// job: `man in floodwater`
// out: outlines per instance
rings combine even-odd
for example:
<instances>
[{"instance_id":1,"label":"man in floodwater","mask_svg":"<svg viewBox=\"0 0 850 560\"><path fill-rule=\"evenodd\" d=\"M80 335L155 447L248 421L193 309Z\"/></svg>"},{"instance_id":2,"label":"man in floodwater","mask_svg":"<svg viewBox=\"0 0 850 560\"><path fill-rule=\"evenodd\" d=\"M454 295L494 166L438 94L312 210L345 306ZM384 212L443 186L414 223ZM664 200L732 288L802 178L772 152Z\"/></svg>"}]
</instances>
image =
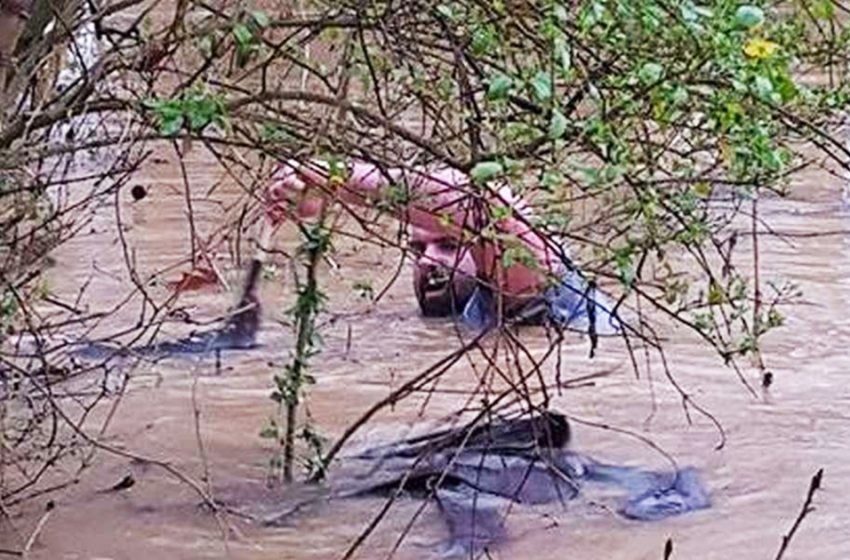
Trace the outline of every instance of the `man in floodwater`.
<instances>
[{"instance_id":1,"label":"man in floodwater","mask_svg":"<svg viewBox=\"0 0 850 560\"><path fill-rule=\"evenodd\" d=\"M485 205L467 175L453 168L439 167L407 169L382 167L361 161L335 166L322 161L297 162L291 160L278 168L268 189L268 213L273 224L280 224L289 209L302 218L316 216L328 202L337 202L350 206L368 206L392 200L397 217L413 226L410 247L415 255L413 285L421 312L426 316L458 316L469 326L480 329L493 325L499 317L527 324L545 324L602 335L618 334L622 326L609 299L594 289L570 261L563 248L535 230L523 202L505 186L489 196Z\"/></svg>"},{"instance_id":2,"label":"man in floodwater","mask_svg":"<svg viewBox=\"0 0 850 560\"><path fill-rule=\"evenodd\" d=\"M389 205L400 219L412 226L411 248L415 256L413 281L414 291L422 314L431 317L458 317L468 326L479 331L497 324L500 318L519 324L547 324L560 329L578 330L593 335L616 335L624 328L610 300L583 277L562 248L534 229L524 204L506 186L482 198L465 174L448 167L414 168L384 168L359 160L344 166L332 166L322 161L299 162L291 161L280 166L267 189L267 213L273 225L279 224L289 213L304 218L318 215L328 203L365 206L396 201ZM154 357L203 354L213 351L254 348L260 320L260 306L255 290L262 262L253 260L238 306L222 328L192 333L186 338L130 348L81 340L74 355L83 359L106 359L132 355Z\"/></svg>"}]
</instances>

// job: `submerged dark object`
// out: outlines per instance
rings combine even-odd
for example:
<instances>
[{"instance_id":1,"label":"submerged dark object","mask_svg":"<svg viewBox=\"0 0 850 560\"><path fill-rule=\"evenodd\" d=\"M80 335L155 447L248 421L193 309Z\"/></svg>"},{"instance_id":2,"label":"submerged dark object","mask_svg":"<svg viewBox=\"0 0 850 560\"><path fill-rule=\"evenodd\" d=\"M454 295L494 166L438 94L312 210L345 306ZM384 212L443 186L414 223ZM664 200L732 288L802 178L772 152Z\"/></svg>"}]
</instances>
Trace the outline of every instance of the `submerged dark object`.
<instances>
[{"instance_id":1,"label":"submerged dark object","mask_svg":"<svg viewBox=\"0 0 850 560\"><path fill-rule=\"evenodd\" d=\"M440 431L367 450L350 459L367 462L367 474L355 478L348 488L334 493L338 497L406 494L417 498L434 499L449 530L449 551L465 553L498 543L505 538L505 511L513 504L565 504L591 484L601 484L615 488L625 495L617 511L626 518L645 521L654 521L708 507L709 499L693 468L661 472L605 464L567 449L570 437L569 425L564 415L547 411L531 417L496 419L485 424Z\"/></svg>"},{"instance_id":2,"label":"submerged dark object","mask_svg":"<svg viewBox=\"0 0 850 560\"><path fill-rule=\"evenodd\" d=\"M256 292L259 276L262 269L262 262L254 258L247 274L242 294L234 312L220 328L193 333L187 337L171 341L163 341L141 346L129 347L122 347L115 344L81 341L78 348L72 352L75 357L91 360L103 360L116 357L137 356L152 358L160 358L203 355L224 350L242 350L257 347L256 339L261 317L261 307Z\"/></svg>"},{"instance_id":3,"label":"submerged dark object","mask_svg":"<svg viewBox=\"0 0 850 560\"><path fill-rule=\"evenodd\" d=\"M147 190L144 186L137 184L132 187L131 191L131 195L134 201L139 201L143 199L147 196Z\"/></svg>"}]
</instances>

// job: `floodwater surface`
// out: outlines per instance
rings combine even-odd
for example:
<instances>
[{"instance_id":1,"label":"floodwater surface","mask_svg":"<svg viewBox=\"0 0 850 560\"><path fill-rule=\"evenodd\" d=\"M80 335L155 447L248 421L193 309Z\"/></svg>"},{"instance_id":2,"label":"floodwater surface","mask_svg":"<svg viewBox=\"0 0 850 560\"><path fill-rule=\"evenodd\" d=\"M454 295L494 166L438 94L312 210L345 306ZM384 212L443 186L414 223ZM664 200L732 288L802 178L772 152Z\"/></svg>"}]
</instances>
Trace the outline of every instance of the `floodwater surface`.
<instances>
[{"instance_id":1,"label":"floodwater surface","mask_svg":"<svg viewBox=\"0 0 850 560\"><path fill-rule=\"evenodd\" d=\"M758 371L744 367L744 374L759 393L752 395L718 357L683 330L665 330L667 358L677 381L723 425L726 441L719 450L720 433L708 419L692 411L690 424L677 394L656 362L637 379L621 341L603 340L595 359L588 359L588 341L570 334L561 351L564 380L605 372L591 384L581 384L553 393L552 407L589 424L573 422L573 444L579 451L609 462L660 469L670 467L665 457L639 439L592 423L630 431L652 441L682 465L696 466L711 494L712 508L654 523L625 520L603 502L580 497L562 507L513 507L507 521L509 541L491 553L493 558L662 559L665 542L672 538L675 559L773 558L799 512L812 474L824 468L823 487L785 555L787 559L839 560L850 557L850 389L847 379L850 341L850 224L837 181L812 181L797 186L788 199L761 200L760 215L786 237L760 236L762 277L795 281L805 294L800 304L783 309L789 321L765 340L767 366L775 377L772 387L762 391ZM197 492L158 466L102 450L96 463L72 489L33 500L14 522L20 534L29 535L49 498L56 504L32 548L32 559L166 559L229 558L298 560L340 558L385 504L379 497L340 501L302 513L283 527L264 527L233 514L216 516L201 506ZM272 377L288 359L293 337L285 311L292 303L290 272L282 265L263 285L264 321L258 351L224 354L219 371L213 360L145 362L129 370L130 381L103 440L117 450L169 463L219 497L268 505L310 491L297 485L270 493L262 489L274 448L257 434L276 413ZM460 345L453 324L418 317L407 263L383 299L374 306L352 285L371 279L375 293L391 280L398 265L399 252L341 239L334 258L339 268L323 266L320 281L331 297L322 330L322 352L310 365L317 382L309 387L306 403L313 425L331 440L390 391ZM122 191L121 207L127 238L142 276L174 266L164 277L177 278L190 249L181 171L171 156L151 162L138 182L148 188L148 196L138 202ZM128 294L125 256L115 230L114 209L105 206L98 214L93 233L60 249L50 283L56 295L72 300L89 279L83 302L92 309L108 309ZM375 443L404 434L414 422L435 422L463 407L480 371L474 359L458 362L428 395L417 395L378 414L355 439L355 444ZM356 558L440 558L446 531L432 506L419 513L420 501L401 499L355 554ZM236 197L237 188L225 185L208 195L208 187L222 178L199 149L186 158L197 231L206 236L222 223L225 205ZM182 295L178 304L195 319L219 317L236 298L239 272L224 244L209 249L233 289L210 288ZM136 322L139 308L131 304L97 328L102 334ZM526 328L520 337L535 352L547 346L542 329ZM293 231L279 232L276 246L291 249L296 242ZM131 473L136 484L124 491L103 492ZM186 333L178 323L164 326L163 337ZM161 285L150 290L162 301L169 291ZM746 251L752 238L738 243Z\"/></svg>"}]
</instances>

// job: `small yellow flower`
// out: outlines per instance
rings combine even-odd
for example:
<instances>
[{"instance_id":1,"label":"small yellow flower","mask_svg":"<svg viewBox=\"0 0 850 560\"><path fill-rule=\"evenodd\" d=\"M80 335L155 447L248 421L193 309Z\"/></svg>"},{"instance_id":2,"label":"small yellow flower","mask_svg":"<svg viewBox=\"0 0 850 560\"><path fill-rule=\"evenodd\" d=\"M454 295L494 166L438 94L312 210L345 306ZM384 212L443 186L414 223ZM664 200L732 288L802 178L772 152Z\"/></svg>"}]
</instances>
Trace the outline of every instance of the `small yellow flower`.
<instances>
[{"instance_id":1,"label":"small yellow flower","mask_svg":"<svg viewBox=\"0 0 850 560\"><path fill-rule=\"evenodd\" d=\"M758 59L764 59L769 57L779 49L779 45L769 40L758 38L752 38L744 47L744 51L747 56Z\"/></svg>"}]
</instances>

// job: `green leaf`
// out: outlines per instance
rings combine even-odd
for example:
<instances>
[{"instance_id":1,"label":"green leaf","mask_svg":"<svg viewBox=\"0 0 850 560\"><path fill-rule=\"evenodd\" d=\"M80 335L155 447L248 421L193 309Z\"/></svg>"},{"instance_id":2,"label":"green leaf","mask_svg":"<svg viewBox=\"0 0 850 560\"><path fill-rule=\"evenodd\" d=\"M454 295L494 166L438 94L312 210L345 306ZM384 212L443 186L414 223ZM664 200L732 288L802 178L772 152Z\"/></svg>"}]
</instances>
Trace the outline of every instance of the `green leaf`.
<instances>
[{"instance_id":1,"label":"green leaf","mask_svg":"<svg viewBox=\"0 0 850 560\"><path fill-rule=\"evenodd\" d=\"M491 100L497 100L506 98L513 84L513 81L511 77L502 73L498 73L490 77L487 94L487 98Z\"/></svg>"},{"instance_id":2,"label":"green leaf","mask_svg":"<svg viewBox=\"0 0 850 560\"><path fill-rule=\"evenodd\" d=\"M14 296L11 292L5 292L2 299L0 302L0 317L7 318L14 316L17 312L18 308L18 303Z\"/></svg>"},{"instance_id":3,"label":"green leaf","mask_svg":"<svg viewBox=\"0 0 850 560\"><path fill-rule=\"evenodd\" d=\"M569 22L569 15L566 8L560 3L556 3L553 8L553 14L555 18L562 22Z\"/></svg>"},{"instance_id":4,"label":"green leaf","mask_svg":"<svg viewBox=\"0 0 850 560\"><path fill-rule=\"evenodd\" d=\"M255 11L251 13L251 17L258 26L262 28L268 27L270 25L270 21L269 17L265 12L261 11Z\"/></svg>"},{"instance_id":5,"label":"green leaf","mask_svg":"<svg viewBox=\"0 0 850 560\"><path fill-rule=\"evenodd\" d=\"M529 124L522 122L510 122L505 127L503 133L503 138L509 142L521 142L526 143L531 141L540 136L540 132L538 128L534 127Z\"/></svg>"},{"instance_id":6,"label":"green leaf","mask_svg":"<svg viewBox=\"0 0 850 560\"><path fill-rule=\"evenodd\" d=\"M711 18L714 12L709 8L702 6L694 6L694 11L702 17L707 18Z\"/></svg>"},{"instance_id":7,"label":"green leaf","mask_svg":"<svg viewBox=\"0 0 850 560\"><path fill-rule=\"evenodd\" d=\"M561 111L555 109L552 114L552 115L547 134L550 139L555 140L562 137L566 130L568 123L567 119Z\"/></svg>"},{"instance_id":8,"label":"green leaf","mask_svg":"<svg viewBox=\"0 0 850 560\"><path fill-rule=\"evenodd\" d=\"M725 299L725 295L722 289L716 282L712 281L709 285L708 296L708 301L709 305L719 305L724 303Z\"/></svg>"},{"instance_id":9,"label":"green leaf","mask_svg":"<svg viewBox=\"0 0 850 560\"><path fill-rule=\"evenodd\" d=\"M209 35L206 35L201 37L198 41L197 45L199 50L204 57L210 57L213 53L213 48L215 44L213 36Z\"/></svg>"},{"instance_id":10,"label":"green leaf","mask_svg":"<svg viewBox=\"0 0 850 560\"><path fill-rule=\"evenodd\" d=\"M278 124L273 122L270 122L261 124L259 135L261 143L277 143L290 142L294 140L293 136Z\"/></svg>"},{"instance_id":11,"label":"green leaf","mask_svg":"<svg viewBox=\"0 0 850 560\"><path fill-rule=\"evenodd\" d=\"M763 76L756 76L754 82L754 87L757 94L760 98L767 99L771 99L771 95L773 94L773 86L771 81L767 78Z\"/></svg>"},{"instance_id":12,"label":"green leaf","mask_svg":"<svg viewBox=\"0 0 850 560\"><path fill-rule=\"evenodd\" d=\"M659 64L654 62L648 62L641 67L638 73L639 80L645 84L652 84L658 82L662 76L664 71L663 67Z\"/></svg>"},{"instance_id":13,"label":"green leaf","mask_svg":"<svg viewBox=\"0 0 850 560\"><path fill-rule=\"evenodd\" d=\"M685 87L679 86L672 92L670 100L676 106L680 106L685 104L688 101L689 95L688 91Z\"/></svg>"},{"instance_id":14,"label":"green leaf","mask_svg":"<svg viewBox=\"0 0 850 560\"><path fill-rule=\"evenodd\" d=\"M626 287L631 287L635 277L635 272L633 263L634 249L630 244L625 247L614 249L614 255L615 265L622 283Z\"/></svg>"},{"instance_id":15,"label":"green leaf","mask_svg":"<svg viewBox=\"0 0 850 560\"><path fill-rule=\"evenodd\" d=\"M279 436L279 431L276 426L267 426L262 428L259 434L259 438L270 439L277 439Z\"/></svg>"},{"instance_id":16,"label":"green leaf","mask_svg":"<svg viewBox=\"0 0 850 560\"><path fill-rule=\"evenodd\" d=\"M767 322L767 326L771 328L782 326L784 324L785 320L781 313L774 308L771 308L768 313Z\"/></svg>"},{"instance_id":17,"label":"green leaf","mask_svg":"<svg viewBox=\"0 0 850 560\"><path fill-rule=\"evenodd\" d=\"M536 73L531 82L534 94L538 101L545 101L551 98L552 94L552 80L550 74L547 72L542 70Z\"/></svg>"},{"instance_id":18,"label":"green leaf","mask_svg":"<svg viewBox=\"0 0 850 560\"><path fill-rule=\"evenodd\" d=\"M436 10L438 14L447 19L451 20L454 16L452 8L448 5L444 4L440 4L442 5L437 6Z\"/></svg>"},{"instance_id":19,"label":"green leaf","mask_svg":"<svg viewBox=\"0 0 850 560\"><path fill-rule=\"evenodd\" d=\"M822 0L815 3L812 12L818 19L831 20L835 18L835 13L834 0Z\"/></svg>"},{"instance_id":20,"label":"green leaf","mask_svg":"<svg viewBox=\"0 0 850 560\"><path fill-rule=\"evenodd\" d=\"M698 196L702 198L707 198L711 195L712 189L711 184L705 181L701 181L692 185L692 191Z\"/></svg>"},{"instance_id":21,"label":"green leaf","mask_svg":"<svg viewBox=\"0 0 850 560\"><path fill-rule=\"evenodd\" d=\"M556 58L560 63L562 72L567 72L572 68L572 57L570 48L566 41L562 38L557 38L554 42L554 49Z\"/></svg>"},{"instance_id":22,"label":"green leaf","mask_svg":"<svg viewBox=\"0 0 850 560\"><path fill-rule=\"evenodd\" d=\"M176 116L163 119L161 123L160 130L161 133L166 136L174 136L183 128L184 118L181 114Z\"/></svg>"},{"instance_id":23,"label":"green leaf","mask_svg":"<svg viewBox=\"0 0 850 560\"><path fill-rule=\"evenodd\" d=\"M541 186L546 190L551 192L561 186L565 181L563 174L558 171L547 171L543 173L541 181Z\"/></svg>"},{"instance_id":24,"label":"green leaf","mask_svg":"<svg viewBox=\"0 0 850 560\"><path fill-rule=\"evenodd\" d=\"M691 2L687 2L680 6L680 13L684 21L691 23L696 22L700 17L699 13L695 10L695 6Z\"/></svg>"},{"instance_id":25,"label":"green leaf","mask_svg":"<svg viewBox=\"0 0 850 560\"><path fill-rule=\"evenodd\" d=\"M497 206L495 205L491 207L491 215L494 220L502 220L507 218L511 216L512 212L510 207L506 206Z\"/></svg>"},{"instance_id":26,"label":"green leaf","mask_svg":"<svg viewBox=\"0 0 850 560\"><path fill-rule=\"evenodd\" d=\"M505 249L502 255L502 263L505 268L510 268L518 264L533 269L537 269L537 262L533 255L527 247L523 245L514 245Z\"/></svg>"},{"instance_id":27,"label":"green leaf","mask_svg":"<svg viewBox=\"0 0 850 560\"><path fill-rule=\"evenodd\" d=\"M470 46L474 55L481 56L491 54L497 50L499 46L499 40L498 36L493 28L489 26L480 26L475 29L472 34L472 40Z\"/></svg>"},{"instance_id":28,"label":"green leaf","mask_svg":"<svg viewBox=\"0 0 850 560\"><path fill-rule=\"evenodd\" d=\"M503 173L504 169L501 163L494 161L484 161L476 164L470 172L470 176L475 183L480 184L485 182Z\"/></svg>"},{"instance_id":29,"label":"green leaf","mask_svg":"<svg viewBox=\"0 0 850 560\"><path fill-rule=\"evenodd\" d=\"M237 43L240 47L244 47L250 44L253 39L253 35L250 29L244 24L240 23L234 25L232 32Z\"/></svg>"},{"instance_id":30,"label":"green leaf","mask_svg":"<svg viewBox=\"0 0 850 560\"><path fill-rule=\"evenodd\" d=\"M692 28L701 19L711 17L713 13L711 9L696 5L692 2L685 2L680 8L680 12L684 21L690 23Z\"/></svg>"},{"instance_id":31,"label":"green leaf","mask_svg":"<svg viewBox=\"0 0 850 560\"><path fill-rule=\"evenodd\" d=\"M796 97L800 92L800 90L791 77L783 73L778 75L774 75L772 80L774 92L775 91L779 93L783 101L787 101Z\"/></svg>"},{"instance_id":32,"label":"green leaf","mask_svg":"<svg viewBox=\"0 0 850 560\"><path fill-rule=\"evenodd\" d=\"M749 30L760 26L764 23L765 17L763 10L757 6L749 5L743 5L738 8L735 13L735 24L739 27Z\"/></svg>"}]
</instances>

